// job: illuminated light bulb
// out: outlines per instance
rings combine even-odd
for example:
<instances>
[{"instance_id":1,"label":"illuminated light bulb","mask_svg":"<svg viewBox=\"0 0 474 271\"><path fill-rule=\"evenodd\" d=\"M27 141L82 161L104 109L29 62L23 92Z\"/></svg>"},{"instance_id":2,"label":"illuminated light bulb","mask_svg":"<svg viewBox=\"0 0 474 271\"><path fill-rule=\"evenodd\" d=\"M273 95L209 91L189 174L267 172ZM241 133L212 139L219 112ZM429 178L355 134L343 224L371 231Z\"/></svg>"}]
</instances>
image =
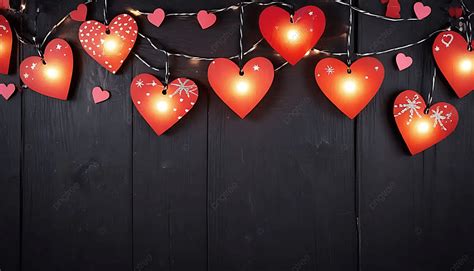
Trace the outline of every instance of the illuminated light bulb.
<instances>
[{"instance_id":1,"label":"illuminated light bulb","mask_svg":"<svg viewBox=\"0 0 474 271\"><path fill-rule=\"evenodd\" d=\"M290 42L295 42L299 39L300 35L301 34L297 31L299 30L294 29L290 29L287 33L287 37Z\"/></svg>"},{"instance_id":2,"label":"illuminated light bulb","mask_svg":"<svg viewBox=\"0 0 474 271\"><path fill-rule=\"evenodd\" d=\"M249 84L245 81L238 81L236 85L236 90L238 94L243 95L247 94L249 90Z\"/></svg>"},{"instance_id":3,"label":"illuminated light bulb","mask_svg":"<svg viewBox=\"0 0 474 271\"><path fill-rule=\"evenodd\" d=\"M417 132L421 134L425 134L429 131L430 127L430 123L428 121L424 120L417 122Z\"/></svg>"},{"instance_id":4,"label":"illuminated light bulb","mask_svg":"<svg viewBox=\"0 0 474 271\"><path fill-rule=\"evenodd\" d=\"M114 38L107 38L104 43L104 49L106 53L115 53L118 49L119 46L117 42Z\"/></svg>"},{"instance_id":5,"label":"illuminated light bulb","mask_svg":"<svg viewBox=\"0 0 474 271\"><path fill-rule=\"evenodd\" d=\"M138 10L133 9L129 9L129 12L133 14L134 16L138 16L143 15L141 14L143 13Z\"/></svg>"},{"instance_id":6,"label":"illuminated light bulb","mask_svg":"<svg viewBox=\"0 0 474 271\"><path fill-rule=\"evenodd\" d=\"M58 78L59 76L59 71L57 69L52 67L49 67L45 69L45 71L46 77L52 80L54 80Z\"/></svg>"},{"instance_id":7,"label":"illuminated light bulb","mask_svg":"<svg viewBox=\"0 0 474 271\"><path fill-rule=\"evenodd\" d=\"M346 80L343 85L343 89L346 94L354 94L356 92L357 86L355 82L351 80Z\"/></svg>"},{"instance_id":8,"label":"illuminated light bulb","mask_svg":"<svg viewBox=\"0 0 474 271\"><path fill-rule=\"evenodd\" d=\"M160 101L156 104L156 108L159 112L163 113L167 111L168 111L169 106L168 102L164 101Z\"/></svg>"},{"instance_id":9,"label":"illuminated light bulb","mask_svg":"<svg viewBox=\"0 0 474 271\"><path fill-rule=\"evenodd\" d=\"M473 64L471 60L467 59L466 59L460 62L460 69L464 72L471 72L473 67Z\"/></svg>"}]
</instances>

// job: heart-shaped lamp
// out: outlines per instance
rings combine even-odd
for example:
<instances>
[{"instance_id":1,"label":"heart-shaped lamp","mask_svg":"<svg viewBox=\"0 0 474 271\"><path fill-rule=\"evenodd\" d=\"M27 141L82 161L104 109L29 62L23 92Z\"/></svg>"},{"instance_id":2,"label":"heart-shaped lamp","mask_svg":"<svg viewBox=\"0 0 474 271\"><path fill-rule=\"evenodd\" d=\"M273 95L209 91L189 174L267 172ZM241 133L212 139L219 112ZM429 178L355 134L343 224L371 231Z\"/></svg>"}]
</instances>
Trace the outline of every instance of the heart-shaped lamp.
<instances>
[{"instance_id":1,"label":"heart-shaped lamp","mask_svg":"<svg viewBox=\"0 0 474 271\"><path fill-rule=\"evenodd\" d=\"M260 30L263 36L273 49L279 53L285 60L294 65L302 59L308 51L312 49L319 40L325 30L326 22L325 16L322 10L315 6L306 6L299 9L295 12L292 20L288 11L276 6L270 6L263 10L259 18L259 22Z\"/></svg>"},{"instance_id":2,"label":"heart-shaped lamp","mask_svg":"<svg viewBox=\"0 0 474 271\"><path fill-rule=\"evenodd\" d=\"M46 47L44 53L44 57L42 60L40 57L34 56L24 59L20 65L20 76L23 83L33 90L43 95L63 100L67 100L73 71L73 54L70 46L65 40L59 39L53 39Z\"/></svg>"},{"instance_id":3,"label":"heart-shaped lamp","mask_svg":"<svg viewBox=\"0 0 474 271\"><path fill-rule=\"evenodd\" d=\"M115 17L108 26L93 20L87 21L82 24L79 30L79 39L84 49L92 58L109 71L115 74L120 68L131 51L136 41L138 30L136 22L129 14L122 14Z\"/></svg>"},{"instance_id":4,"label":"heart-shaped lamp","mask_svg":"<svg viewBox=\"0 0 474 271\"><path fill-rule=\"evenodd\" d=\"M461 98L469 94L474 88L474 51L468 51L468 44L462 35L452 31L447 31L441 33L437 36L433 45L433 54L436 62L439 68L459 98ZM474 40L471 45L474 47Z\"/></svg>"},{"instance_id":5,"label":"heart-shaped lamp","mask_svg":"<svg viewBox=\"0 0 474 271\"><path fill-rule=\"evenodd\" d=\"M367 105L377 93L384 79L384 66L378 59L371 57L363 57L354 62L350 67L340 60L333 58L327 58L320 60L315 69L315 77L318 85L331 102L337 106L343 113L351 119L355 118Z\"/></svg>"},{"instance_id":6,"label":"heart-shaped lamp","mask_svg":"<svg viewBox=\"0 0 474 271\"><path fill-rule=\"evenodd\" d=\"M157 78L149 74L141 74L135 77L131 85L131 98L136 108L146 121L150 125L157 135L161 135L174 125L192 109L198 98L199 93L197 85L191 79L179 78L171 82L168 86L166 94L163 94L164 86Z\"/></svg>"},{"instance_id":7,"label":"heart-shaped lamp","mask_svg":"<svg viewBox=\"0 0 474 271\"><path fill-rule=\"evenodd\" d=\"M458 122L458 113L455 107L447 103L441 102L433 105L426 112L426 104L420 94L412 90L406 90L397 96L394 105L393 113L398 127L403 138L406 143L411 154L414 155L423 151L438 143L454 132Z\"/></svg>"},{"instance_id":8,"label":"heart-shaped lamp","mask_svg":"<svg viewBox=\"0 0 474 271\"><path fill-rule=\"evenodd\" d=\"M251 112L267 93L273 81L274 75L274 70L273 65L268 59L261 57L257 57L247 62L244 66L241 75L239 67L235 63L228 59L222 58L215 59L209 66L208 71L208 77L210 85L220 98L225 103L237 114L243 119Z\"/></svg>"},{"instance_id":9,"label":"heart-shaped lamp","mask_svg":"<svg viewBox=\"0 0 474 271\"><path fill-rule=\"evenodd\" d=\"M12 49L12 33L10 25L6 18L4 16L0 15L0 74L8 74Z\"/></svg>"}]
</instances>

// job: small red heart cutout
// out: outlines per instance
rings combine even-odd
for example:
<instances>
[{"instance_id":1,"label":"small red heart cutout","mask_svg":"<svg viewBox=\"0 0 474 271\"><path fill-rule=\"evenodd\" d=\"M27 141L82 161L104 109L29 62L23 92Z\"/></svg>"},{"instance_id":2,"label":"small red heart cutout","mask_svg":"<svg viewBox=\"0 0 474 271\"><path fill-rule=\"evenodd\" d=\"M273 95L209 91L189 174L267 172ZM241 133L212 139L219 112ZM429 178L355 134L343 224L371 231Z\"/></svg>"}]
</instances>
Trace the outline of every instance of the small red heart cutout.
<instances>
[{"instance_id":1,"label":"small red heart cutout","mask_svg":"<svg viewBox=\"0 0 474 271\"><path fill-rule=\"evenodd\" d=\"M4 85L6 84L0 84L0 95L2 95L3 96L5 100L9 100L10 98L14 93L16 89L15 85L13 84Z\"/></svg>"},{"instance_id":2,"label":"small red heart cutout","mask_svg":"<svg viewBox=\"0 0 474 271\"><path fill-rule=\"evenodd\" d=\"M171 82L168 86L166 95L163 94L164 86L157 78L149 74L141 74L135 77L131 85L131 98L137 110L152 128L157 135L161 135L165 132L185 116L193 107L198 99L199 93L197 85L192 80L184 78L179 78Z\"/></svg>"},{"instance_id":3,"label":"small red heart cutout","mask_svg":"<svg viewBox=\"0 0 474 271\"><path fill-rule=\"evenodd\" d=\"M398 95L395 101L393 112L398 128L411 154L414 155L423 151L440 142L452 133L455 129L458 123L459 118L458 113L455 107L447 103L442 102L432 105L426 113L426 106L425 102L420 94L412 90L406 90Z\"/></svg>"},{"instance_id":4,"label":"small red heart cutout","mask_svg":"<svg viewBox=\"0 0 474 271\"><path fill-rule=\"evenodd\" d=\"M263 10L259 18L259 24L260 30L263 36L273 49L279 53L285 60L294 65L302 59L308 51L312 49L317 43L325 30L326 22L325 16L322 10L315 6L306 6L299 9L295 12L292 21L289 13L285 10L276 6L270 6Z\"/></svg>"},{"instance_id":5,"label":"small red heart cutout","mask_svg":"<svg viewBox=\"0 0 474 271\"><path fill-rule=\"evenodd\" d=\"M10 8L9 0L0 0L0 9L6 9L6 10Z\"/></svg>"},{"instance_id":6,"label":"small red heart cutout","mask_svg":"<svg viewBox=\"0 0 474 271\"><path fill-rule=\"evenodd\" d=\"M87 14L87 6L84 4L79 4L76 9L77 10L72 11L70 14L71 19L75 21L83 22L86 20Z\"/></svg>"},{"instance_id":7,"label":"small red heart cutout","mask_svg":"<svg viewBox=\"0 0 474 271\"><path fill-rule=\"evenodd\" d=\"M439 34L436 38L433 45L433 54L436 62L440 70L448 82L459 98L461 98L469 94L474 88L474 51L469 51L467 41L459 33L452 31L447 31ZM474 46L474 40L471 45Z\"/></svg>"},{"instance_id":8,"label":"small red heart cutout","mask_svg":"<svg viewBox=\"0 0 474 271\"><path fill-rule=\"evenodd\" d=\"M408 68L413 64L413 58L405 55L406 54L400 53L398 55L397 53L396 60L397 66L400 72Z\"/></svg>"},{"instance_id":9,"label":"small red heart cutout","mask_svg":"<svg viewBox=\"0 0 474 271\"><path fill-rule=\"evenodd\" d=\"M215 59L209 66L208 71L208 79L211 86L215 92L220 98L225 103L238 115L243 119L253 110L266 94L272 84L274 77L274 71L273 64L267 59L263 57L257 57L247 62L242 69L243 73L241 76L239 67L235 63L228 59L222 58Z\"/></svg>"},{"instance_id":10,"label":"small red heart cutout","mask_svg":"<svg viewBox=\"0 0 474 271\"><path fill-rule=\"evenodd\" d=\"M59 39L53 39L46 47L44 53L44 59L35 56L29 57L23 60L20 66L20 77L24 84L34 91L46 96L63 100L67 100L73 71L73 54L70 46L65 40Z\"/></svg>"},{"instance_id":11,"label":"small red heart cutout","mask_svg":"<svg viewBox=\"0 0 474 271\"><path fill-rule=\"evenodd\" d=\"M217 17L216 15L212 13L208 13L207 11L203 10L202 10L198 12L197 17L199 23L202 29L206 29L210 27L216 23Z\"/></svg>"},{"instance_id":12,"label":"small red heart cutout","mask_svg":"<svg viewBox=\"0 0 474 271\"><path fill-rule=\"evenodd\" d=\"M109 99L110 97L110 92L106 90L104 90L100 87L94 87L92 91L92 94L95 105L96 104L103 102Z\"/></svg>"},{"instance_id":13,"label":"small red heart cutout","mask_svg":"<svg viewBox=\"0 0 474 271\"><path fill-rule=\"evenodd\" d=\"M12 38L12 31L9 23L5 17L1 15L0 16L0 74L8 74L9 70L11 56L13 39Z\"/></svg>"},{"instance_id":14,"label":"small red heart cutout","mask_svg":"<svg viewBox=\"0 0 474 271\"><path fill-rule=\"evenodd\" d=\"M164 20L166 16L164 9L158 8L154 10L154 12L148 15L147 18L149 22L157 27L160 27Z\"/></svg>"},{"instance_id":15,"label":"small red heart cutout","mask_svg":"<svg viewBox=\"0 0 474 271\"><path fill-rule=\"evenodd\" d=\"M356 61L349 67L343 62L334 58L325 58L319 61L315 69L315 77L318 85L331 102L337 106L343 113L351 119L355 118L366 106L376 94L383 83L384 77L384 66L378 59L371 57L363 57Z\"/></svg>"},{"instance_id":16,"label":"small red heart cutout","mask_svg":"<svg viewBox=\"0 0 474 271\"><path fill-rule=\"evenodd\" d=\"M421 2L416 2L414 5L414 10L416 17L420 20L424 19L430 15L431 13L431 7L427 6L426 6Z\"/></svg>"},{"instance_id":17,"label":"small red heart cutout","mask_svg":"<svg viewBox=\"0 0 474 271\"><path fill-rule=\"evenodd\" d=\"M129 14L122 14L115 17L108 26L96 21L92 20L87 21L82 24L79 30L79 39L83 48L92 58L109 71L115 74L120 68L131 51L136 41L138 30L136 22Z\"/></svg>"}]
</instances>

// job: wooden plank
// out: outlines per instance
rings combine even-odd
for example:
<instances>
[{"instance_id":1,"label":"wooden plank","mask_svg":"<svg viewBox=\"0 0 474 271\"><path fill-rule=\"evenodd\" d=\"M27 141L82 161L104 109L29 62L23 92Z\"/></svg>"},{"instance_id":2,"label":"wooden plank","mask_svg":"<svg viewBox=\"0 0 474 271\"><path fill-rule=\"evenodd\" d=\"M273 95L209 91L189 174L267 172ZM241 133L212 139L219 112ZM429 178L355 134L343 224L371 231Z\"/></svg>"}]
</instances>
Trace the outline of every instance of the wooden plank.
<instances>
[{"instance_id":1,"label":"wooden plank","mask_svg":"<svg viewBox=\"0 0 474 271\"><path fill-rule=\"evenodd\" d=\"M466 229L473 226L472 211L472 183L465 178L473 173L472 167L465 163L452 163L452 159L463 157L472 158L473 149L472 138L468 135L472 130L472 108L468 108L467 104L472 103L472 96L462 100L456 99L442 79L437 81L435 101L447 101L457 106L463 119L456 132L449 138L422 154L411 157L396 127L392 114L393 101L400 92L406 89L414 89L426 96L431 87L433 65L431 41L423 45L401 51L413 57L415 63L408 71L399 72L394 65L394 54L388 54L380 57L386 68L386 78L381 90L358 119L357 138L358 175L360 182L360 192L359 201L361 237L361 270L449 270L466 255L472 255L472 245L468 246L473 234ZM433 14L423 22L391 23L361 16L358 25L358 44L361 51L376 51L416 41L441 28L446 20L446 15L438 7L450 1L427 1L433 7ZM361 8L381 14L385 11L380 3L360 1ZM410 3L402 4L402 17L411 17ZM465 263L462 270L470 270Z\"/></svg>"},{"instance_id":2,"label":"wooden plank","mask_svg":"<svg viewBox=\"0 0 474 271\"><path fill-rule=\"evenodd\" d=\"M134 269L139 270L191 270L202 271L207 270L207 113L208 92L206 71L207 63L193 63L187 59L171 58L171 80L181 77L186 77L194 81L199 86L199 97L195 107L182 119L162 136L157 136L137 111L133 108L133 140L134 144L133 167L133 205ZM167 18L163 26L157 28L146 21L143 15L140 19L141 32L154 38L168 50L206 55L212 41L205 38L218 38L214 30L202 31L193 17L181 20L174 18ZM140 55L157 67L164 67L165 59L162 54L155 51L141 39L138 49ZM186 8L172 0L159 6L168 11L199 10L207 4L200 2L186 2ZM133 74L150 73L162 80L165 72L158 73L151 70L135 59ZM144 1L132 4L134 8L145 10L153 10L157 7L156 3ZM214 3L207 3L209 7L222 5L214 0Z\"/></svg>"},{"instance_id":3,"label":"wooden plank","mask_svg":"<svg viewBox=\"0 0 474 271\"><path fill-rule=\"evenodd\" d=\"M287 67L276 74L276 78L268 94L252 113L244 120L240 120L215 94L211 94L209 108L209 240L210 270L356 270L357 250L355 230L354 197L354 124L335 108L315 85L314 69L317 59L311 56L294 67ZM344 26L349 14L333 4L318 4L324 9L331 24L319 46L333 50L345 50ZM257 20L260 8L249 8L246 17L246 45L259 38ZM238 52L238 40L236 35L225 44L230 52ZM250 55L247 60L254 56L268 56L271 49L264 43L262 50ZM297 7L305 5L307 1L294 1ZM235 19L227 28L238 28ZM282 59L273 58L276 66Z\"/></svg>"},{"instance_id":4,"label":"wooden plank","mask_svg":"<svg viewBox=\"0 0 474 271\"><path fill-rule=\"evenodd\" d=\"M21 143L22 135L21 131L22 103L22 97L21 92L17 92L7 101L0 96L0 169L0 196L1 200L0 209L0 245L0 270L18 270L20 263L20 211L21 205L20 201L21 179L20 171L21 161L21 154L22 148ZM17 67L20 53L20 49L14 41L12 60L10 64L10 75L0 75L0 84L8 84L12 83L19 86ZM12 6L15 7L19 6L19 1L12 1ZM12 27L15 25L11 17L7 16Z\"/></svg>"},{"instance_id":5,"label":"wooden plank","mask_svg":"<svg viewBox=\"0 0 474 271\"><path fill-rule=\"evenodd\" d=\"M81 48L77 36L80 23L69 21L52 36L64 38L71 43L75 57L75 67L69 102L65 102L45 97L27 89L24 95L24 161L22 170L23 176L23 217L22 264L24 270L35 270L39 268L46 270L132 270L132 252L131 165L132 148L131 119L131 103L125 87L131 80L131 62L127 63L117 75L110 74L91 59ZM56 0L29 1L30 15L39 4L42 12L38 24L40 38L63 16L76 7L76 1L63 1L60 6ZM91 89L96 86L100 86L112 93L110 101L97 105L92 102ZM111 3L110 17L117 13L115 9L123 10L123 6L118 7L116 3ZM102 18L101 10L97 9L89 14L89 18ZM36 55L32 47L28 47L24 55Z\"/></svg>"}]
</instances>

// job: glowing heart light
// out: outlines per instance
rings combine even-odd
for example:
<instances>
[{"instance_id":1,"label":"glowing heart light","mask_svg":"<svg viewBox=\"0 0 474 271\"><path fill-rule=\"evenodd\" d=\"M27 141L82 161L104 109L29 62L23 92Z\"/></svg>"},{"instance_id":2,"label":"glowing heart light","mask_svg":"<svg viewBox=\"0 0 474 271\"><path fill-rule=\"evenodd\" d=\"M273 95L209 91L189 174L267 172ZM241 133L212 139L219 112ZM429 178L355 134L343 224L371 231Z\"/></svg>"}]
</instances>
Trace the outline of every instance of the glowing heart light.
<instances>
[{"instance_id":1,"label":"glowing heart light","mask_svg":"<svg viewBox=\"0 0 474 271\"><path fill-rule=\"evenodd\" d=\"M436 63L448 82L459 98L461 98L469 94L474 88L474 51L470 51L468 48L468 44L463 36L453 31L447 31L439 34L436 38L433 45L433 53ZM474 46L474 40L471 45Z\"/></svg>"},{"instance_id":2,"label":"glowing heart light","mask_svg":"<svg viewBox=\"0 0 474 271\"><path fill-rule=\"evenodd\" d=\"M365 57L357 60L349 67L343 62L334 58L327 58L320 60L315 69L315 77L318 85L331 102L337 106L343 113L351 119L355 117L361 112L377 93L384 79L384 66L380 61L372 57Z\"/></svg>"},{"instance_id":3,"label":"glowing heart light","mask_svg":"<svg viewBox=\"0 0 474 271\"><path fill-rule=\"evenodd\" d=\"M450 135L455 130L459 118L458 113L455 107L447 103L442 102L434 104L427 111L425 102L420 94L412 90L407 90L398 95L395 101L393 112L397 125L404 140L411 154L414 155L423 151L438 143Z\"/></svg>"},{"instance_id":4,"label":"glowing heart light","mask_svg":"<svg viewBox=\"0 0 474 271\"><path fill-rule=\"evenodd\" d=\"M120 68L131 51L136 41L138 30L136 22L129 14L122 14L115 17L108 26L93 20L87 21L82 24L79 30L79 39L84 49L92 58L109 71L115 74Z\"/></svg>"},{"instance_id":5,"label":"glowing heart light","mask_svg":"<svg viewBox=\"0 0 474 271\"><path fill-rule=\"evenodd\" d=\"M43 95L63 100L67 100L73 71L73 54L70 46L65 40L59 39L54 39L46 46L43 59L36 56L29 57L22 61L20 68L20 76L23 83L33 90Z\"/></svg>"},{"instance_id":6,"label":"glowing heart light","mask_svg":"<svg viewBox=\"0 0 474 271\"><path fill-rule=\"evenodd\" d=\"M146 121L150 125L157 135L161 135L165 132L185 116L194 106L198 98L199 93L197 85L191 79L179 78L171 82L168 86L166 94L163 94L164 86L157 78L149 74L141 74L135 77L131 85L131 98L136 108Z\"/></svg>"},{"instance_id":7,"label":"glowing heart light","mask_svg":"<svg viewBox=\"0 0 474 271\"><path fill-rule=\"evenodd\" d=\"M260 16L259 21L260 30L263 36L273 49L278 52L281 56L291 64L294 65L302 59L308 51L314 47L322 35L325 29L326 21L325 16L322 10L315 6L306 6L301 8L295 12L292 19L290 15L286 10L276 6L270 6L263 10Z\"/></svg>"},{"instance_id":8,"label":"glowing heart light","mask_svg":"<svg viewBox=\"0 0 474 271\"><path fill-rule=\"evenodd\" d=\"M244 66L241 75L239 67L235 63L228 59L222 58L215 59L210 65L208 69L208 77L210 85L220 98L225 103L238 115L243 119L254 109L267 93L273 81L274 75L274 70L273 65L268 59L261 57L257 57L247 62Z\"/></svg>"},{"instance_id":9,"label":"glowing heart light","mask_svg":"<svg viewBox=\"0 0 474 271\"><path fill-rule=\"evenodd\" d=\"M0 74L8 74L12 49L12 33L11 28L9 23L4 16L0 15Z\"/></svg>"}]
</instances>

